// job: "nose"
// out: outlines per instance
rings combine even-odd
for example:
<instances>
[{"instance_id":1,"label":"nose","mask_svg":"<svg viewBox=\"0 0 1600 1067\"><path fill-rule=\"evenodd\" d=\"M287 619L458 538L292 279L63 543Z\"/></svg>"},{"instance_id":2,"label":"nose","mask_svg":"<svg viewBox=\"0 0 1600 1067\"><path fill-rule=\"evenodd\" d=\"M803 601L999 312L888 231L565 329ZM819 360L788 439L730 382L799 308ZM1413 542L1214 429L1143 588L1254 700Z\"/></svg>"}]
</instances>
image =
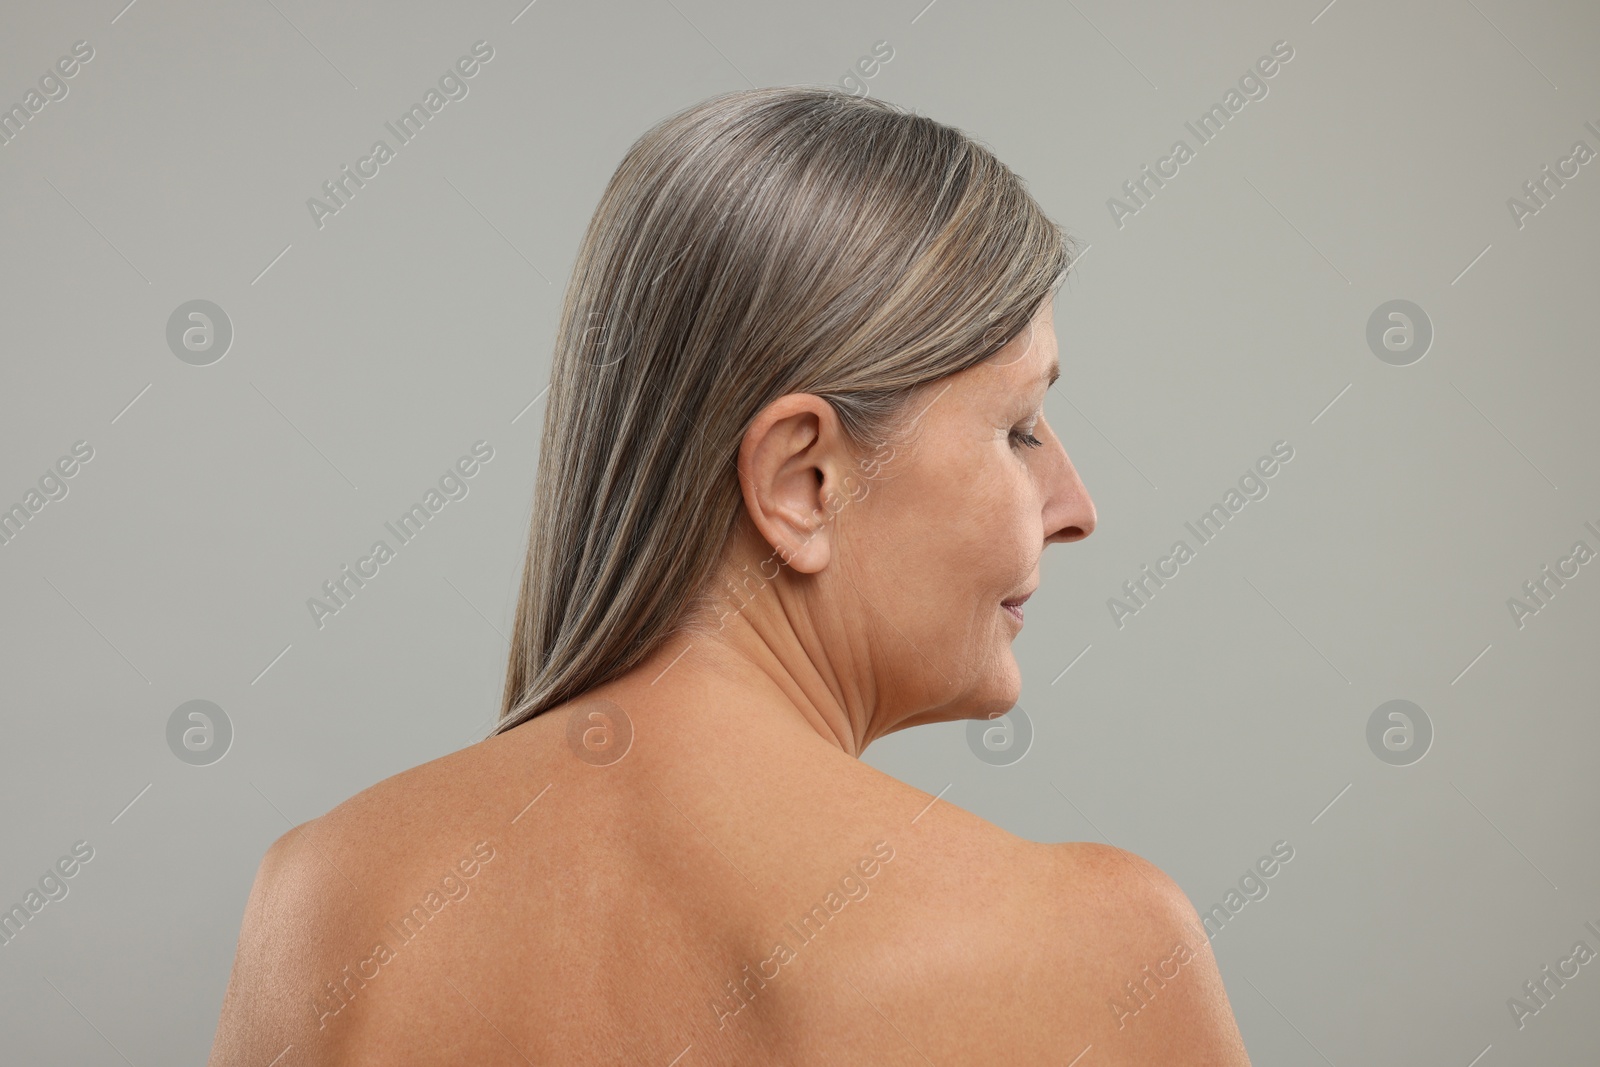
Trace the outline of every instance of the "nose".
<instances>
[{"instance_id":1,"label":"nose","mask_svg":"<svg viewBox=\"0 0 1600 1067\"><path fill-rule=\"evenodd\" d=\"M1097 520L1096 509L1088 491L1062 445L1051 429L1050 433L1059 463L1050 473L1044 513L1045 544L1080 542L1094 531Z\"/></svg>"}]
</instances>

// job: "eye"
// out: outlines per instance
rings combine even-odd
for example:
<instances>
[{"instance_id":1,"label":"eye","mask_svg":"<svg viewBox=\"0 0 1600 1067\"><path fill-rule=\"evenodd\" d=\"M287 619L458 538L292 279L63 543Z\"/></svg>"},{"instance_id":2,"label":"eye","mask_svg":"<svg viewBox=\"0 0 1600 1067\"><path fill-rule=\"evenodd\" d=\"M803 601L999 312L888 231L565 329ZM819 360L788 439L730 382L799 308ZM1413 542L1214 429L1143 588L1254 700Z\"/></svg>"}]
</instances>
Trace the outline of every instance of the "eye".
<instances>
[{"instance_id":1,"label":"eye","mask_svg":"<svg viewBox=\"0 0 1600 1067\"><path fill-rule=\"evenodd\" d=\"M1015 447L1019 442L1029 448L1036 448L1042 445L1042 441L1035 436L1031 432L1013 429L1010 434L1010 439Z\"/></svg>"}]
</instances>

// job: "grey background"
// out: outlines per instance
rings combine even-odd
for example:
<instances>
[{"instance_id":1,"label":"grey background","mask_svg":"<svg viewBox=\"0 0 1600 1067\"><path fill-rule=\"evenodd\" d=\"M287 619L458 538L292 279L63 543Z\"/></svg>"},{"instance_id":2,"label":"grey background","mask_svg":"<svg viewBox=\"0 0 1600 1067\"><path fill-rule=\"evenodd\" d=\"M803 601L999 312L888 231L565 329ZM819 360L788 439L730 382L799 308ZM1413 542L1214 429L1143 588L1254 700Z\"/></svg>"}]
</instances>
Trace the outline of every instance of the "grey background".
<instances>
[{"instance_id":1,"label":"grey background","mask_svg":"<svg viewBox=\"0 0 1600 1067\"><path fill-rule=\"evenodd\" d=\"M79 839L96 855L0 955L0 1026L9 1061L88 1064L201 1062L209 1048L255 864L273 838L378 780L481 738L495 712L526 529L555 313L582 229L626 145L671 109L744 85L840 81L882 39L895 53L865 87L976 135L1027 180L1046 209L1090 246L1056 305L1064 374L1045 409L1097 501L1100 527L1083 545L1052 548L1017 647L1033 747L1006 767L975 758L960 723L907 732L875 744L867 761L1029 838L1110 841L1153 860L1206 911L1279 839L1296 854L1212 941L1255 1064L1577 1064L1600 1058L1600 962L1591 963L1519 1031L1506 1002L1600 923L1594 699L1600 563L1591 563L1520 629L1506 601L1600 523L1594 336L1600 163L1591 163L1519 230L1506 201L1600 123L1600 11L1578 3L975 3L468 3L112 2L11 6L0 18L0 104L14 104L80 38L96 55L0 154L4 358L0 405L0 506L10 507L79 439L96 455L1 553L0 904L10 907ZM496 454L455 501L319 631L305 604L480 439ZM1280 439L1296 450L1269 487L1120 630L1105 604ZM495 58L321 230L304 205L481 38ZM1119 229L1106 202L1161 155L1279 39L1295 54L1224 130ZM218 303L235 328L231 351L209 367L180 362L165 343L168 315L194 298ZM1366 346L1367 317L1391 298L1419 303L1436 331L1425 359L1390 367ZM1367 748L1367 717L1395 697L1421 705L1436 731L1425 759L1396 768ZM222 761L194 767L167 748L168 716L195 698L223 707L235 734Z\"/></svg>"}]
</instances>

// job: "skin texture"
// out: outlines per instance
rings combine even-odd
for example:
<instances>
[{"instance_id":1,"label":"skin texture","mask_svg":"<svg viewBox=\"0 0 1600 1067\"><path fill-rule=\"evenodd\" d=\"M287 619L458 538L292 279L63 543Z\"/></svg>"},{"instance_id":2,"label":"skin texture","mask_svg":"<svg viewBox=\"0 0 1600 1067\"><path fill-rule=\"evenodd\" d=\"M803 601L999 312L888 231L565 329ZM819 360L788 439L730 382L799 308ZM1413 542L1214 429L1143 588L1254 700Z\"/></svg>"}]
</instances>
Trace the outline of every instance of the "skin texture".
<instances>
[{"instance_id":1,"label":"skin texture","mask_svg":"<svg viewBox=\"0 0 1600 1067\"><path fill-rule=\"evenodd\" d=\"M708 631L675 638L630 673L515 729L382 781L275 842L251 890L211 1065L652 1063L657 1064L1070 1064L1249 1065L1208 941L1184 893L1151 863L1109 845L1031 843L871 768L857 757L872 739L915 724L1006 712L1021 690L1011 643L1020 627L999 602L1035 589L1043 548L1092 533L1095 507L1041 411L1057 348L1048 300L1028 330L984 364L928 387L914 435L865 472L826 401L799 393L772 402L748 429L738 457L747 514L730 553L728 573L772 575L719 607ZM761 564L779 549L788 565Z\"/></svg>"}]
</instances>

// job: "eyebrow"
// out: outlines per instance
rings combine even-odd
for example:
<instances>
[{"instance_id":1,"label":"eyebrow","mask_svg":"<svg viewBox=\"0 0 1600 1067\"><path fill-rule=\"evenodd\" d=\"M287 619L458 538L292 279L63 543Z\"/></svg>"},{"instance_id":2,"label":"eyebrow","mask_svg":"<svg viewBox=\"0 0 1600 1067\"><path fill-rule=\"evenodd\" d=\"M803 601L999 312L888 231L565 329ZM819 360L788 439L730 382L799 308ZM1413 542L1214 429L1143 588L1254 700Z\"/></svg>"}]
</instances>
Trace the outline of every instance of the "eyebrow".
<instances>
[{"instance_id":1,"label":"eyebrow","mask_svg":"<svg viewBox=\"0 0 1600 1067\"><path fill-rule=\"evenodd\" d=\"M1061 373L1059 359L1038 376L1037 380L1044 381L1047 389L1053 386L1059 378Z\"/></svg>"}]
</instances>

